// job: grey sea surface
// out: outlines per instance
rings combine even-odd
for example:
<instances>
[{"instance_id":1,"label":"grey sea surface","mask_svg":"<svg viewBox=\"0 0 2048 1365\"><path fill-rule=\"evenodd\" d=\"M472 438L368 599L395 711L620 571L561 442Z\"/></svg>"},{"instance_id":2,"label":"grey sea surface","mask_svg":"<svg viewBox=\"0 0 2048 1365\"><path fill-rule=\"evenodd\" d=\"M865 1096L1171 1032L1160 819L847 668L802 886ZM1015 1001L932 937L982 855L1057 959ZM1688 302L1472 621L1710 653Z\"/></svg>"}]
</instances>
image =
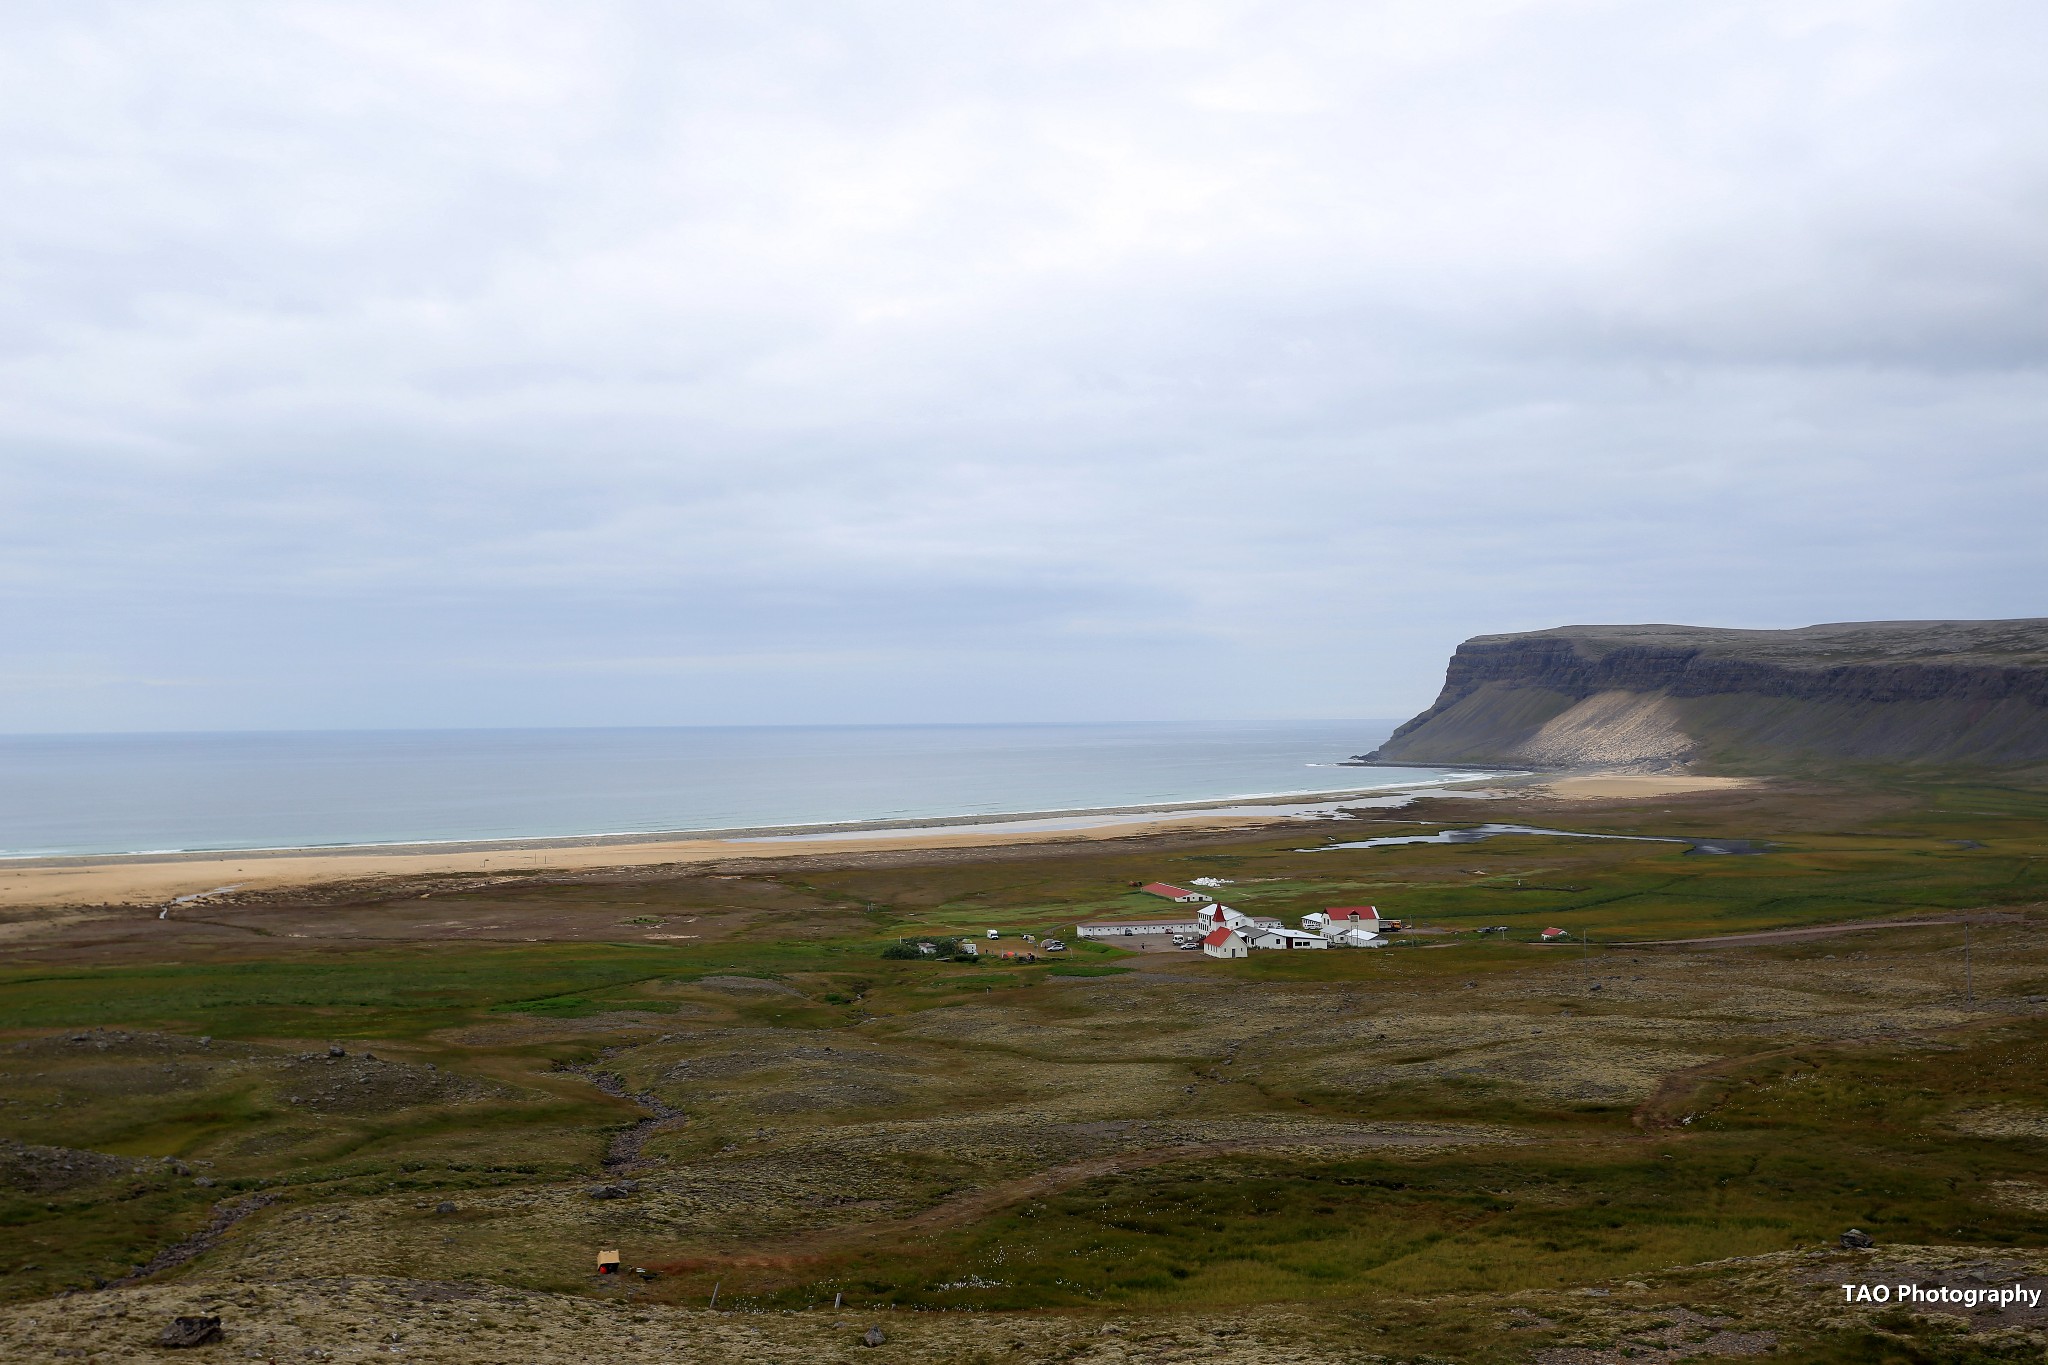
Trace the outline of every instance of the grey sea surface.
<instances>
[{"instance_id":1,"label":"grey sea surface","mask_svg":"<svg viewBox=\"0 0 2048 1365\"><path fill-rule=\"evenodd\" d=\"M1474 773L1450 769L1336 766L1383 741L1395 723L1381 719L1272 722L658 728L0 736L0 856L19 857L431 843L778 828L1113 809L1385 789L1471 779Z\"/></svg>"}]
</instances>

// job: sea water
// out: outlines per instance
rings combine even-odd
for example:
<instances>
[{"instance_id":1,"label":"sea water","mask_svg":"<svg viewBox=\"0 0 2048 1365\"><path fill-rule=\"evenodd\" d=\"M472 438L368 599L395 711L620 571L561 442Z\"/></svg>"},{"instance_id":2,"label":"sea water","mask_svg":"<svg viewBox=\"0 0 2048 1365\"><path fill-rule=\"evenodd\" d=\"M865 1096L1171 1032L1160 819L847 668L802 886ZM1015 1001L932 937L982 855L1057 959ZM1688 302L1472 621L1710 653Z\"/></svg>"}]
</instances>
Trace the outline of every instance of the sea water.
<instances>
[{"instance_id":1,"label":"sea water","mask_svg":"<svg viewBox=\"0 0 2048 1365\"><path fill-rule=\"evenodd\" d=\"M40 736L0 737L0 857L437 842L740 829L1107 808L1399 786L1457 777L1436 769L1334 767L1386 738L1391 721L1334 720L1245 723L744 727Z\"/></svg>"}]
</instances>

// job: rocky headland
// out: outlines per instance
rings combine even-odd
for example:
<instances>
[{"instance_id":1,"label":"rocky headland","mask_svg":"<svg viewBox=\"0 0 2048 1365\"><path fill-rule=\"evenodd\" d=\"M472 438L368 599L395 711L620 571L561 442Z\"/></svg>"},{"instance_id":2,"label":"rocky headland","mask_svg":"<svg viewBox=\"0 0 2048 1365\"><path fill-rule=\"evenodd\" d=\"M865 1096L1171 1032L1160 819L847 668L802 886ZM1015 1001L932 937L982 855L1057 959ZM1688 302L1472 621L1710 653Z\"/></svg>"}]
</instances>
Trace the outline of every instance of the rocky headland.
<instances>
[{"instance_id":1,"label":"rocky headland","mask_svg":"<svg viewBox=\"0 0 2048 1365\"><path fill-rule=\"evenodd\" d=\"M1840 622L1788 630L1745 630L1672 625L1586 625L1473 637L1454 651L1439 699L1361 761L1646 770L1757 771L1811 763L1897 763L2013 767L2048 763L2048 617L1989 621Z\"/></svg>"}]
</instances>

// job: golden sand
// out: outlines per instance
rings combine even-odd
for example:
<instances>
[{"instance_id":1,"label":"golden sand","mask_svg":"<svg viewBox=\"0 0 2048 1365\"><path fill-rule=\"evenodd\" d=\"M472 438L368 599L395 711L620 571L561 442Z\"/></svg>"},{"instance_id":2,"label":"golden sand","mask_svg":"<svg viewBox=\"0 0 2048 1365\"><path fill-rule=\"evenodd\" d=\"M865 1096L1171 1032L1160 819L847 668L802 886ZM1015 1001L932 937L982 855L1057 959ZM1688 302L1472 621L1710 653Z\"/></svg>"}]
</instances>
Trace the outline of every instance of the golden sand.
<instances>
[{"instance_id":1,"label":"golden sand","mask_svg":"<svg viewBox=\"0 0 2048 1365\"><path fill-rule=\"evenodd\" d=\"M158 904L224 887L258 891L362 879L448 873L500 872L541 868L584 870L829 854L854 854L894 850L945 849L1119 838L1158 833L1258 826L1280 817L1206 814L1054 830L972 825L887 834L874 833L792 840L685 839L572 846L496 845L484 850L472 846L444 851L343 849L254 855L229 853L207 857L83 859L45 866L0 868L0 907Z\"/></svg>"}]
</instances>

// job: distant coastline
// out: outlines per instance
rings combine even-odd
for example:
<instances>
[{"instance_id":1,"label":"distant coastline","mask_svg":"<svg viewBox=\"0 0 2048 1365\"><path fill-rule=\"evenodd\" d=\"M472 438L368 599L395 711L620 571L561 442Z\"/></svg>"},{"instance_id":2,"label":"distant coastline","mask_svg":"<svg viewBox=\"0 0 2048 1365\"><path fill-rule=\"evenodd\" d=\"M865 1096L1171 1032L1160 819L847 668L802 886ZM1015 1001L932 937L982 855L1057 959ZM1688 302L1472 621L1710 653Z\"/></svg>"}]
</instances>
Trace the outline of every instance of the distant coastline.
<instances>
[{"instance_id":1,"label":"distant coastline","mask_svg":"<svg viewBox=\"0 0 2048 1365\"><path fill-rule=\"evenodd\" d=\"M1384 739L1392 721L1318 721L944 726L276 733L0 737L0 866L69 858L285 857L314 852L561 848L705 837L782 837L1200 809L1219 804L1323 799L1414 782L1454 781L1470 774L1426 765L1361 774L1334 761Z\"/></svg>"},{"instance_id":2,"label":"distant coastline","mask_svg":"<svg viewBox=\"0 0 2048 1365\"><path fill-rule=\"evenodd\" d=\"M676 829L577 835L510 836L502 838L319 844L257 848L200 848L69 854L0 854L0 867L12 869L116 866L141 863L219 862L225 859L261 860L329 856L408 856L603 848L677 842L730 842L838 835L853 837L896 831L934 831L1057 820L1085 820L1093 817L1199 815L1246 807L1279 807L1401 798L1414 791L1452 788L1479 781L1507 781L1529 776L1525 773L1475 769L1457 776L1330 790L1260 793L1189 801L904 818L697 829Z\"/></svg>"}]
</instances>

